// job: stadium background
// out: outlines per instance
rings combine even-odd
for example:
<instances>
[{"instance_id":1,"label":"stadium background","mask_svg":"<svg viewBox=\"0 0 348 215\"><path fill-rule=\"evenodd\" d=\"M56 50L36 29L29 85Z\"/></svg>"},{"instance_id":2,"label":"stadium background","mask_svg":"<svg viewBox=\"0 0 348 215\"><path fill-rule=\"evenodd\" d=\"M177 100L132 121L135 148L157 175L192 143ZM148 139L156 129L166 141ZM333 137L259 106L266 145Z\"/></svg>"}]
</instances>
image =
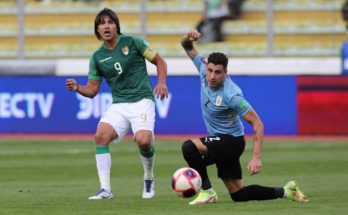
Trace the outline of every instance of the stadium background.
<instances>
[{"instance_id":1,"label":"stadium background","mask_svg":"<svg viewBox=\"0 0 348 215\"><path fill-rule=\"evenodd\" d=\"M191 62L187 58L179 43L183 34L197 23L203 9L201 0L87 0L83 1L67 0L27 0L0 0L0 214L49 215L129 214L174 215L185 214L291 215L295 214L308 215L347 214L348 186L348 158L347 75L341 73L340 47L346 39L345 26L340 11L344 0L246 0L242 19L223 23L227 42L219 43L199 44L199 50L205 54L215 50L226 52L230 58L228 69L234 81L242 87L245 95L262 117L266 128L262 156L262 173L253 176L246 174L246 167L253 153L252 137L247 135L245 152L241 159L245 184L262 184L266 186L277 186L285 184L289 180L296 180L311 200L304 205L282 199L271 201L254 201L239 204L233 203L224 185L216 176L216 168L209 165L208 170L215 189L219 196L219 203L200 207L192 207L187 204L190 200L177 197L170 188L173 171L188 164L182 159L181 144L188 138L200 137L205 131L199 107L199 80ZM109 145L112 156L112 187L115 198L109 201L90 202L86 199L97 190L98 182L95 165L95 146L93 136L98 118L111 100L105 85L96 99L92 100L80 97L65 88L65 78L74 76L81 83L85 83L88 66L88 57L99 44L93 34L93 22L96 13L105 6L115 9L120 16L123 32L144 36L164 56L168 64L168 83L171 99L156 103L157 118L156 129L156 198L145 202L141 197L143 186L143 173L138 150L130 136L117 145ZM154 66L148 66L152 84L156 80ZM248 134L252 131L247 127Z\"/></svg>"},{"instance_id":2,"label":"stadium background","mask_svg":"<svg viewBox=\"0 0 348 215\"><path fill-rule=\"evenodd\" d=\"M143 36L168 60L168 85L171 97L163 102L156 101L157 119L156 134L193 134L206 133L199 108L199 81L192 64L185 56L179 42L181 37L185 32L194 27L201 17L203 6L201 1L195 0L182 1L178 0L53 1L46 3L38 1L22 0L15 1L3 0L0 4L0 102L0 133L5 134L78 133L93 134L99 117L110 101L107 86L103 85L101 94L93 100L85 99L67 91L64 85L66 77L76 77L81 84L85 82L88 69L88 58L99 43L94 36L93 25L95 15L102 7L110 7L120 15L122 33ZM243 9L244 13L241 20L225 22L223 28L226 38L226 42L205 44L198 44L199 49L204 55L214 51L224 51L230 58L229 71L233 80L243 88L245 96L259 113L264 122L266 135L348 135L348 76L342 73L341 47L346 38L345 24L341 14L342 0L267 0L246 0ZM148 65L152 84L156 81L154 68ZM246 125L247 134L251 133L251 128Z\"/></svg>"}]
</instances>

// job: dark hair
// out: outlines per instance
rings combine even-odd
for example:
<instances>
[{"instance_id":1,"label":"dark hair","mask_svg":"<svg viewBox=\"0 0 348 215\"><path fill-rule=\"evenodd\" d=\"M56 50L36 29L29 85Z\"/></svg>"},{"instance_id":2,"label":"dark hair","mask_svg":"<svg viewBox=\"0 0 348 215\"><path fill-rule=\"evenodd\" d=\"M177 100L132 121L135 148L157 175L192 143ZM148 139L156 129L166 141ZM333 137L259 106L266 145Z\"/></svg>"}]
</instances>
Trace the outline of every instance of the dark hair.
<instances>
[{"instance_id":1,"label":"dark hair","mask_svg":"<svg viewBox=\"0 0 348 215\"><path fill-rule=\"evenodd\" d=\"M111 20L113 20L115 22L117 31L117 34L121 34L120 24L119 23L119 19L116 13L110 9L109 8L105 8L99 12L96 16L94 23L94 29L95 35L99 41L100 39L101 41L101 37L98 31L98 26L101 22L104 16L109 16Z\"/></svg>"},{"instance_id":2,"label":"dark hair","mask_svg":"<svg viewBox=\"0 0 348 215\"><path fill-rule=\"evenodd\" d=\"M211 53L208 57L208 64L211 63L215 65L223 65L223 66L226 70L228 63L228 59L226 55L222 53L218 52L215 52Z\"/></svg>"}]
</instances>

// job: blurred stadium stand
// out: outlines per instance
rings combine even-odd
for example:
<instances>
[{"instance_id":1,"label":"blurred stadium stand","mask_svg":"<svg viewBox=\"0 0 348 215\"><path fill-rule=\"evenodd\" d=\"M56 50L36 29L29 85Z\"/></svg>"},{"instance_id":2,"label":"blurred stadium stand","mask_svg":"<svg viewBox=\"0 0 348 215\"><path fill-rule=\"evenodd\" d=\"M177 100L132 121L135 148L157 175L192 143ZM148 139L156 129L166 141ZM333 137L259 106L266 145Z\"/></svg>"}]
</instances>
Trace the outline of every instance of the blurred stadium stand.
<instances>
[{"instance_id":1,"label":"blurred stadium stand","mask_svg":"<svg viewBox=\"0 0 348 215\"><path fill-rule=\"evenodd\" d=\"M200 133L205 131L203 122L197 124L202 117L195 107L199 104L199 91L187 90L184 86L199 84L194 66L186 56L179 42L183 34L194 27L201 18L203 7L202 0L49 0L0 0L0 120L0 133L90 133L95 131L95 125L101 111L99 97L86 101L62 89L66 77L75 77L81 82L85 81L89 65L88 60L93 51L99 47L100 42L95 38L93 25L96 13L105 7L113 8L120 16L122 33L143 36L166 58L168 68L168 85L175 102L170 103L170 115L163 117L159 113L156 120L160 133ZM341 70L348 61L340 56L341 47L346 38L346 24L342 16L342 6L345 0L246 0L243 6L243 15L241 19L224 21L223 29L226 41L217 43L197 44L201 53L206 55L215 50L225 52L230 58L228 70L258 111L266 127L266 134L281 135L348 134L348 115L346 110L348 98L348 75ZM148 62L148 72L151 80L155 81L156 68ZM85 102L89 104L89 116L82 119L77 114L84 111ZM74 130L66 126L67 115L71 120ZM25 2L24 7L17 7L16 2ZM108 92L108 87L104 86L101 95ZM192 124L188 125L187 117L193 118ZM252 127L246 127L247 132L252 133Z\"/></svg>"},{"instance_id":2,"label":"blurred stadium stand","mask_svg":"<svg viewBox=\"0 0 348 215\"><path fill-rule=\"evenodd\" d=\"M88 58L97 47L99 43L94 36L93 24L96 13L104 7L110 7L118 13L121 21L121 28L123 33L137 35L146 35L152 46L160 50L161 54L166 57L181 57L185 55L179 43L180 39L184 33L195 26L202 15L203 5L201 0L148 0L146 8L147 13L145 32L142 32L142 25L140 20L141 10L141 0L115 0L81 1L55 0L47 3L31 0L25 0L25 59ZM342 43L346 38L345 29L345 23L342 18L341 11L344 0L274 0L273 11L273 20L271 24L273 30L272 39L272 53L273 57L303 56L310 57L326 56L330 57L339 56ZM268 56L269 45L267 39L270 35L267 19L267 0L247 0L243 7L244 12L242 19L225 22L223 28L226 38L225 42L206 44L199 47L203 53L208 53L212 50L222 50L230 56L247 57L264 57ZM14 0L1 0L0 5L0 23L1 27L0 38L0 59L16 59L18 55L17 50L18 46L17 42L18 28L17 17L18 9Z\"/></svg>"}]
</instances>

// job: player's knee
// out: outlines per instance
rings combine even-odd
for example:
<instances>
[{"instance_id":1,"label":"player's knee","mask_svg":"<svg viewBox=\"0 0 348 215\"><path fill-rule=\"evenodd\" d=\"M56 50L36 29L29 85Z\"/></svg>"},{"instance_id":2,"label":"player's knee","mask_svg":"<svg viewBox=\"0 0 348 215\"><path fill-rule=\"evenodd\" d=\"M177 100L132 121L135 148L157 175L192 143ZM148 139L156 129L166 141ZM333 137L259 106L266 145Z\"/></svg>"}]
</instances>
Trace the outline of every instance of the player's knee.
<instances>
[{"instance_id":1,"label":"player's knee","mask_svg":"<svg viewBox=\"0 0 348 215\"><path fill-rule=\"evenodd\" d=\"M143 138L139 138L135 140L139 147L139 148L144 149L152 148L151 147L151 139Z\"/></svg>"},{"instance_id":2,"label":"player's knee","mask_svg":"<svg viewBox=\"0 0 348 215\"><path fill-rule=\"evenodd\" d=\"M136 142L140 150L145 151L146 151L150 150L152 146L151 143L151 139L150 141L145 139L138 139Z\"/></svg>"},{"instance_id":3,"label":"player's knee","mask_svg":"<svg viewBox=\"0 0 348 215\"><path fill-rule=\"evenodd\" d=\"M199 151L198 150L196 146L192 141L193 140L186 140L182 145L182 152L184 157L186 158L195 153Z\"/></svg>"},{"instance_id":4,"label":"player's knee","mask_svg":"<svg viewBox=\"0 0 348 215\"><path fill-rule=\"evenodd\" d=\"M105 133L102 133L98 132L96 133L94 138L97 145L107 145L111 140L110 136Z\"/></svg>"},{"instance_id":5,"label":"player's knee","mask_svg":"<svg viewBox=\"0 0 348 215\"><path fill-rule=\"evenodd\" d=\"M230 193L231 199L235 202L243 202L248 201L247 194L246 190L243 188L238 191L233 193Z\"/></svg>"},{"instance_id":6,"label":"player's knee","mask_svg":"<svg viewBox=\"0 0 348 215\"><path fill-rule=\"evenodd\" d=\"M152 133L149 131L140 131L135 134L135 138L134 140L138 145L141 150L147 150L151 148L152 138Z\"/></svg>"}]
</instances>

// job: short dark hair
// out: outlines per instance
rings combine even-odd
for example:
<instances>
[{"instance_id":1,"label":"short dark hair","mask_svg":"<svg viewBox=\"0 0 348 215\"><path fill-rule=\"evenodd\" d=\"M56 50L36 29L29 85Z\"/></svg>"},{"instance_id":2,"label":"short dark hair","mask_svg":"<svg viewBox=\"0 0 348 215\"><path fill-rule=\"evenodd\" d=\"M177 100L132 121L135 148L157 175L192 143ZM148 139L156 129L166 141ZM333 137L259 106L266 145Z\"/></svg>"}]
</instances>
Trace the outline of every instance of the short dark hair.
<instances>
[{"instance_id":1,"label":"short dark hair","mask_svg":"<svg viewBox=\"0 0 348 215\"><path fill-rule=\"evenodd\" d=\"M105 8L99 12L96 16L94 24L94 29L95 35L99 41L100 39L101 41L101 37L98 31L98 26L101 22L104 16L109 16L111 20L113 20L115 22L118 35L119 34L121 34L120 23L119 24L119 19L116 13L110 9L109 8Z\"/></svg>"},{"instance_id":2,"label":"short dark hair","mask_svg":"<svg viewBox=\"0 0 348 215\"><path fill-rule=\"evenodd\" d=\"M211 53L208 57L208 64L211 63L215 65L223 65L223 66L226 70L228 63L228 59L226 55L222 53L218 52L215 52Z\"/></svg>"}]
</instances>

